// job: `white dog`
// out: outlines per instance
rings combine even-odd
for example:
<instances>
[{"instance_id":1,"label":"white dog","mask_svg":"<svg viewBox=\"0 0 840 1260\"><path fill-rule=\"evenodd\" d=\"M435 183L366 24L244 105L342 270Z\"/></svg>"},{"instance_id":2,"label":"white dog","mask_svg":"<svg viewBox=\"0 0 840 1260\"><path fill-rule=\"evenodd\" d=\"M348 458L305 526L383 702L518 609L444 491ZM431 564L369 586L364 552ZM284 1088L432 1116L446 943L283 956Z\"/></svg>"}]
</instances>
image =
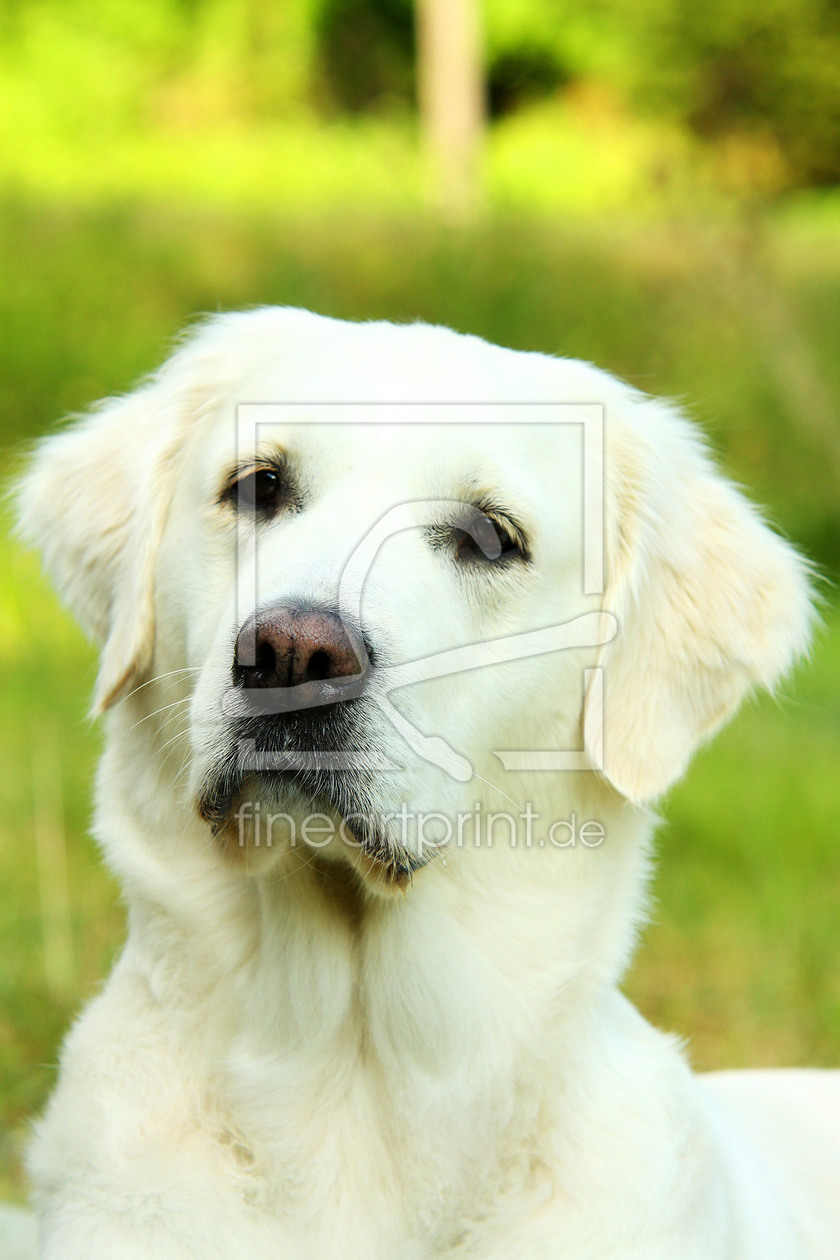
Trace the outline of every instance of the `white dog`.
<instances>
[{"instance_id":1,"label":"white dog","mask_svg":"<svg viewBox=\"0 0 840 1260\"><path fill-rule=\"evenodd\" d=\"M96 707L110 712L97 792L96 833L128 900L128 942L110 978L67 1037L58 1086L29 1153L45 1260L802 1260L840 1256L840 1074L799 1071L692 1075L675 1040L649 1027L618 991L644 907L654 803L753 685L771 687L806 647L811 616L806 565L715 469L685 419L587 365L501 349L433 326L351 325L293 310L267 309L213 319L191 336L151 382L42 444L20 489L21 523L67 602L103 649Z\"/></svg>"}]
</instances>

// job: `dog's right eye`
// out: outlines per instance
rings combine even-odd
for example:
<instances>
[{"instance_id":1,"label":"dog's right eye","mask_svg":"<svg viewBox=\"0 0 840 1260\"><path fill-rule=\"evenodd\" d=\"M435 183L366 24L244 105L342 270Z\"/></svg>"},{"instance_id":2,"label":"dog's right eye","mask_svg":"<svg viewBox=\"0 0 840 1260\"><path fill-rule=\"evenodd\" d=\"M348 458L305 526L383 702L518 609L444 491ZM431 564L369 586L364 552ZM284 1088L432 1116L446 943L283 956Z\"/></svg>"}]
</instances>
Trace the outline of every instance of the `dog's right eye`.
<instances>
[{"instance_id":1,"label":"dog's right eye","mask_svg":"<svg viewBox=\"0 0 840 1260\"><path fill-rule=\"evenodd\" d=\"M451 524L438 523L429 527L428 536L432 547L448 550L457 563L465 568L469 567L504 568L515 561L526 562L530 561L530 553L524 533L505 512L498 508L488 506L486 511L476 506L470 506Z\"/></svg>"}]
</instances>

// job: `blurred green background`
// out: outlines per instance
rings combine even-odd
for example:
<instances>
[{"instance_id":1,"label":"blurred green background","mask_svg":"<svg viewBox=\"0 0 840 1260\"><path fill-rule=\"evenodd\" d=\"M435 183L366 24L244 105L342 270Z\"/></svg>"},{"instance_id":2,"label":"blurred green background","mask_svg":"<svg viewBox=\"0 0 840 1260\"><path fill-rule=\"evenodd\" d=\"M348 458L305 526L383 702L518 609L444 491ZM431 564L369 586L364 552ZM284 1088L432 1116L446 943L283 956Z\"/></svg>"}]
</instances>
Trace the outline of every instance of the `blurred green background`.
<instances>
[{"instance_id":1,"label":"blurred green background","mask_svg":"<svg viewBox=\"0 0 840 1260\"><path fill-rule=\"evenodd\" d=\"M826 605L813 659L775 700L755 701L699 760L663 808L657 900L627 989L648 1016L684 1035L698 1067L840 1062L840 621L834 585L840 563L840 189L840 9L829 0L596 0L479 0L487 108L472 212L443 214L416 112L414 12L405 0L7 0L0 13L0 442L9 475L29 439L108 392L122 390L162 360L170 340L195 313L262 302L301 304L335 316L437 320L509 345L589 358L654 393L678 397L705 426L725 465L821 568ZM98 734L85 717L95 658L41 580L36 561L13 546L4 517L0 631L5 717L0 728L0 1196L21 1196L20 1145L50 1086L60 1037L82 1000L96 990L123 935L123 909L86 833Z\"/></svg>"}]
</instances>

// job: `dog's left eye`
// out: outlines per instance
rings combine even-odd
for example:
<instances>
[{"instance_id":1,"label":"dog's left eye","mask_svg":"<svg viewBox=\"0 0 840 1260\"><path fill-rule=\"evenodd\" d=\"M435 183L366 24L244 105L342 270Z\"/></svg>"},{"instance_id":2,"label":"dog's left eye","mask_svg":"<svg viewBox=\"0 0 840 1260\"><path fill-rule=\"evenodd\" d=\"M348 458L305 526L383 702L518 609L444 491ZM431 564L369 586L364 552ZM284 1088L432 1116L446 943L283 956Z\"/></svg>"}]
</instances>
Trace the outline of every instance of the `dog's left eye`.
<instances>
[{"instance_id":1,"label":"dog's left eye","mask_svg":"<svg viewBox=\"0 0 840 1260\"><path fill-rule=\"evenodd\" d=\"M477 511L469 517L469 528L455 528L453 532L453 548L455 559L463 564L491 564L519 558L527 560L527 551L523 539L506 523Z\"/></svg>"}]
</instances>

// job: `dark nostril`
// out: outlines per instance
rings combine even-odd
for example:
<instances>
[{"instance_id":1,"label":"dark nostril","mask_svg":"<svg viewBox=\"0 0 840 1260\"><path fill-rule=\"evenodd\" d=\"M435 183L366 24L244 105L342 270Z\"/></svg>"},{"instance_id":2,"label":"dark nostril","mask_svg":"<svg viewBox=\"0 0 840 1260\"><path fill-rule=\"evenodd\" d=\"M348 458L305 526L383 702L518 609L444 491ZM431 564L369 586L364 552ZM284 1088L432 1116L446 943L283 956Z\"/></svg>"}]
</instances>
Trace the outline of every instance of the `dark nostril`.
<instances>
[{"instance_id":1,"label":"dark nostril","mask_svg":"<svg viewBox=\"0 0 840 1260\"><path fill-rule=\"evenodd\" d=\"M308 681L321 681L330 678L333 673L333 663L328 653L324 650L316 650L309 659L306 665L306 677Z\"/></svg>"},{"instance_id":2,"label":"dark nostril","mask_svg":"<svg viewBox=\"0 0 840 1260\"><path fill-rule=\"evenodd\" d=\"M271 675L275 673L277 668L277 658L275 650L271 643L263 639L257 646L255 662L255 667L258 673L265 676Z\"/></svg>"}]
</instances>

